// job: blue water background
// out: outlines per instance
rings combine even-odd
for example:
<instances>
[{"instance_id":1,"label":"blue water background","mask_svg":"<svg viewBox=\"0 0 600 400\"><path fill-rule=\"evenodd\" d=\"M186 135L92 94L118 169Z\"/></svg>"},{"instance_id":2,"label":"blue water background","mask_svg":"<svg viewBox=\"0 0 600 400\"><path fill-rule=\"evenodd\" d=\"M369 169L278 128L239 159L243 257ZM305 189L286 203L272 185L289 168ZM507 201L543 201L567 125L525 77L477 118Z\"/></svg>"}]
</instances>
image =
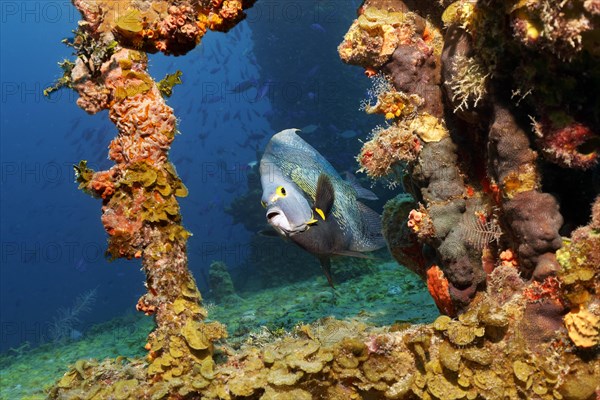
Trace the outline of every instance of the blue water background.
<instances>
[{"instance_id":1,"label":"blue water background","mask_svg":"<svg viewBox=\"0 0 600 400\"><path fill-rule=\"evenodd\" d=\"M234 272L248 255L248 239L252 233L233 223L224 210L234 197L245 192L248 164L257 161L257 149L262 150L271 135L282 128L318 125L319 131L304 137L322 152L340 170L357 168L353 158L367 134L365 127L375 124L357 111L360 98L347 93L363 93L370 86L361 69L342 64L332 43L339 43L355 15L356 4L350 1L259 2L248 12L249 18L227 34L209 32L197 49L182 57L150 56L150 73L157 80L178 69L182 71L184 84L175 88L173 96L167 102L175 111L180 132L171 149L171 157L190 194L180 201L184 227L193 233L188 244L190 266L202 291L206 291L206 270L212 260L223 260ZM1 2L0 58L1 62L0 231L0 352L27 342L34 344L48 341L48 327L60 308L72 307L75 297L95 289L97 295L91 312L84 314L76 328L83 333L90 325L133 310L144 289L139 261L116 260L109 263L104 255L107 235L101 224L101 202L77 190L72 166L84 158L94 170L108 170L113 162L107 159L107 146L117 133L105 111L91 117L76 106L77 94L65 88L46 99L41 92L62 74L56 62L71 57L71 49L60 43L76 26L79 16L69 2ZM256 82L247 92L231 93L235 85L252 79ZM355 129L358 137L345 137L341 134L351 129ZM263 45L260 60L255 53L256 43ZM264 54L272 47L271 66ZM290 26L297 35L289 36Z\"/></svg>"}]
</instances>

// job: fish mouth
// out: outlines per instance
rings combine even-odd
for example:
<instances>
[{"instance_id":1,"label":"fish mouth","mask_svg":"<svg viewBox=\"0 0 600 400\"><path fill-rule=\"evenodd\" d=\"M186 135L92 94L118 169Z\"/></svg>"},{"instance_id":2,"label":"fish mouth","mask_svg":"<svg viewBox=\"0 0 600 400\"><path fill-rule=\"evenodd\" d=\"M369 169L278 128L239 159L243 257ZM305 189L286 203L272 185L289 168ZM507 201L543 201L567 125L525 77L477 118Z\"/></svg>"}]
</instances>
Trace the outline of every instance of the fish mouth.
<instances>
[{"instance_id":1,"label":"fish mouth","mask_svg":"<svg viewBox=\"0 0 600 400\"><path fill-rule=\"evenodd\" d=\"M271 211L266 214L267 220L271 221L271 220L281 214L280 213L279 211Z\"/></svg>"},{"instance_id":2,"label":"fish mouth","mask_svg":"<svg viewBox=\"0 0 600 400\"><path fill-rule=\"evenodd\" d=\"M284 212L278 208L273 208L268 210L266 215L268 223L277 231L283 235L288 236L293 233L294 230L287 218Z\"/></svg>"},{"instance_id":3,"label":"fish mouth","mask_svg":"<svg viewBox=\"0 0 600 400\"><path fill-rule=\"evenodd\" d=\"M289 223L285 215L282 210L277 207L268 208L266 214L266 218L268 223L272 225L273 227L285 230L287 228L289 228Z\"/></svg>"},{"instance_id":4,"label":"fish mouth","mask_svg":"<svg viewBox=\"0 0 600 400\"><path fill-rule=\"evenodd\" d=\"M283 235L290 236L305 230L304 226L299 227L292 225L285 214L281 209L277 208L267 209L266 216L267 222L274 228Z\"/></svg>"}]
</instances>

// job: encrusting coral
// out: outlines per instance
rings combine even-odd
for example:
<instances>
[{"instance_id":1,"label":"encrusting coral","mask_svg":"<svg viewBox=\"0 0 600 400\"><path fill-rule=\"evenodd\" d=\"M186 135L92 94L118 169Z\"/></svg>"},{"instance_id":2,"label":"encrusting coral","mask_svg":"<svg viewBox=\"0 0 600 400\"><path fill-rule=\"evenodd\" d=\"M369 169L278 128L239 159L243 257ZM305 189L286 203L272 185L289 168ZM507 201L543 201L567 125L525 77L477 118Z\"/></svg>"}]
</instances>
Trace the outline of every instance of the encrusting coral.
<instances>
[{"instance_id":1,"label":"encrusting coral","mask_svg":"<svg viewBox=\"0 0 600 400\"><path fill-rule=\"evenodd\" d=\"M155 315L157 329L151 333L148 343L149 357L148 375L154 379L168 379L191 371L195 363L200 362L211 354L211 343L224 335L224 329L217 324L202 324L206 312L200 305L200 295L186 265L185 243L189 234L182 226L176 196L187 196L187 191L167 158L167 153L176 132L175 118L170 107L165 104L157 86L146 72L146 56L134 50L119 48L100 67L100 76L109 100L106 106L109 110L109 116L120 132L109 146L109 157L117 164L110 170L91 174L83 163L78 168L78 178L83 190L103 199L102 222L109 236L108 254L114 258L141 258L147 281L148 293L140 298L136 308L148 315ZM79 57L72 72L73 89L85 91L86 96L80 98L80 105L87 110L86 105L92 102L88 83L93 81ZM179 361L177 366L167 360L176 356Z\"/></svg>"},{"instance_id":2,"label":"encrusting coral","mask_svg":"<svg viewBox=\"0 0 600 400\"><path fill-rule=\"evenodd\" d=\"M372 33L366 29L358 36L359 24L353 25L339 50L343 60L366 68L384 70L391 86L384 90L375 106L365 108L366 112L381 111L392 124L389 128L378 128L370 141L365 142L358 160L362 170L375 179L384 178L394 184L401 183L410 196L403 200L389 202L383 215L384 231L390 250L397 260L420 275L425 281L441 312L450 315L467 313L480 292L489 284L504 302L520 293L527 299L524 322L517 328L526 334L537 330L536 339L527 343L533 348L556 338L555 330L566 327L571 344L591 350L597 363L598 305L597 289L576 290L563 283L563 271L580 260L593 257L587 227L574 231L570 240L563 238L561 229L568 223L560 212L560 203L554 196L544 192L544 184L553 178L544 174L538 154L548 161L573 170L572 174L597 166L599 114L596 101L589 98L583 88L569 79L582 70L589 82L599 82L598 52L591 34L599 17L589 2L569 1L557 5L536 1L500 3L493 1L457 1L445 9L440 22L432 19L430 33L444 26L445 35L442 52L428 46L413 22L419 20L400 2L371 0L362 5L363 16L371 8L380 9L367 15L384 15L383 10L400 10L407 15L403 39L385 61L368 44L376 41L364 38ZM382 134L417 121L426 106L450 132L432 143L419 136L411 137L418 151L411 154L393 141L382 141ZM447 115L435 114L438 90L429 88L429 95L408 114L390 112L389 93L400 92L403 99L421 95L424 85L414 86L418 81L443 87L445 98L438 103L440 108L449 107ZM500 288L496 272L510 273L511 290ZM589 269L575 270L591 282L596 273ZM514 18L510 27L502 24L505 14ZM575 303L564 300L572 290L571 297L586 299ZM567 36L556 33L568 26L573 29ZM559 77L565 84L551 86L550 81ZM593 199L588 196L578 204L584 206ZM441 66L442 81L434 72ZM389 17L381 17L381 24L388 24ZM416 10L425 6L409 2ZM527 115L534 122L527 127ZM375 88L386 88L376 81ZM569 250L579 253L576 259Z\"/></svg>"},{"instance_id":3,"label":"encrusting coral","mask_svg":"<svg viewBox=\"0 0 600 400\"><path fill-rule=\"evenodd\" d=\"M85 388L87 398L168 398L168 393L191 399L319 399L364 398L387 399L435 398L442 399L480 398L491 399L514 398L569 399L589 399L594 396L600 369L600 363L587 363L575 353L559 353L564 341L568 340L564 331L546 346L533 352L519 325L530 301L519 293L502 305L491 292L481 293L471 305L469 310L456 319L444 315L437 318L432 324L412 327L398 326L374 328L357 321L342 321L326 318L309 325L299 325L291 332L257 346L249 344L236 351L225 346L220 347L221 357L214 361L210 357L195 367L199 374L150 384L144 378L144 362L131 361L126 370L120 361L83 361L73 366L54 387L52 396L68 399L81 395L75 388ZM498 269L493 272L497 281L510 278Z\"/></svg>"},{"instance_id":4,"label":"encrusting coral","mask_svg":"<svg viewBox=\"0 0 600 400\"><path fill-rule=\"evenodd\" d=\"M240 1L195 2L168 7L158 1L100 19L98 11L108 3L76 1L85 21L79 29L86 34L74 65L62 64L67 78L58 83L80 92L79 105L90 113L107 108L120 133L110 146L110 157L116 164L110 171L92 172L83 161L77 166L79 187L103 200L103 222L109 235L109 252L113 257L142 258L149 292L138 301L138 310L155 315L157 327L147 342L147 360L78 361L48 393L55 399L319 399L489 399L522 398L590 400L600 391L600 272L600 197L581 196L579 214L592 203L590 223L574 230L560 206L575 193L545 193L547 163L556 163L577 178L597 163L598 102L587 92L571 97L581 83L568 80L585 70L584 85L598 80L598 65L595 28L599 8L594 1L457 1L443 11L423 2L403 3L399 0L365 0L338 50L343 61L361 66L380 83L365 111L383 114L389 125L377 129L357 158L366 174L402 185L406 191L387 203L383 217L384 234L392 255L424 280L442 315L429 325L368 327L359 322L327 318L295 329L268 342L250 343L235 351L224 342L225 328L216 322L206 323L200 295L186 266L185 241L189 234L182 226L176 197L187 193L166 155L175 133L175 119L146 70L145 54L122 46L139 44L143 50L182 54L197 38L196 28L181 29L192 22L238 21ZM111 46L91 59L84 51ZM144 36L166 22L165 32ZM565 79L551 89L558 77Z\"/></svg>"},{"instance_id":5,"label":"encrusting coral","mask_svg":"<svg viewBox=\"0 0 600 400\"><path fill-rule=\"evenodd\" d=\"M473 201L473 206L468 208L465 199L469 192L457 163L457 147L450 135L445 122L441 82L441 56L443 47L442 32L438 27L408 9L402 2L387 2L380 8L373 2L365 2L363 15L381 16L380 24L388 24L393 17L398 19L394 26L401 38L394 49L382 63L381 53L373 64L367 63L372 50L366 43L376 42L376 37L370 41L365 38L378 33L369 27L378 23L376 19L367 27L355 23L338 49L343 60L366 67L379 67L384 78L378 77L375 82L377 102L374 106L369 105L364 109L368 112L381 112L393 123L386 129L376 129L371 140L365 142L358 160L362 170L374 178L386 178L391 181L402 182L417 202L423 202L436 212L425 211L431 228L418 232L419 225L412 223L413 232L420 236L421 241L438 250L443 264L432 260L447 277L455 304L448 309L458 310L468 303L484 280L484 276L475 270L481 256L466 248L460 239L464 231L462 214L474 213L479 205ZM468 283L459 277L467 272L473 279ZM380 83L380 79L389 79L388 85ZM395 9L393 14L380 11ZM345 57L351 48L352 57ZM423 190L410 190L418 186Z\"/></svg>"},{"instance_id":6,"label":"encrusting coral","mask_svg":"<svg viewBox=\"0 0 600 400\"><path fill-rule=\"evenodd\" d=\"M160 51L166 54L181 55L186 53L196 47L208 29L226 32L245 17L243 10L253 5L254 0L183 1L175 3L163 0L154 0L142 3L134 0L129 0L116 2L109 0L96 0L89 2L82 0L73 0L74 4L82 13L86 22L90 25L91 30L103 34L110 32L114 33L120 44L146 52L153 53Z\"/></svg>"},{"instance_id":7,"label":"encrusting coral","mask_svg":"<svg viewBox=\"0 0 600 400\"><path fill-rule=\"evenodd\" d=\"M66 43L76 50L77 61L68 65L61 83L79 93L78 105L91 114L107 109L111 120L118 129L118 135L109 145L109 158L116 163L109 171L93 172L83 160L76 168L79 187L86 192L102 199L102 222L109 236L107 255L113 258L141 258L148 291L138 302L136 308L148 315L154 315L157 327L150 335L146 347L148 354L146 369L147 379L153 382L166 381L179 376L195 374L194 366L212 358L213 343L226 335L225 328L217 322L203 323L207 311L201 306L201 296L187 267L186 241L190 234L182 226L177 197L187 196L187 190L177 175L175 168L168 160L168 151L177 131L175 115L163 99L164 85L159 87L147 72L147 57L143 51L160 50L168 54L183 54L195 47L207 28L225 31L243 18L242 8L251 5L240 1L179 3L175 6L163 1L145 2L77 1L73 2L83 16L73 42ZM131 389L129 382L115 382L114 392L124 390L122 384ZM157 36L148 36L149 29L157 29Z\"/></svg>"},{"instance_id":8,"label":"encrusting coral","mask_svg":"<svg viewBox=\"0 0 600 400\"><path fill-rule=\"evenodd\" d=\"M401 2L372 1L363 3L362 12L338 49L343 60L367 68L378 69L388 81L387 85L380 83L381 77L375 77L373 93L377 94L377 103L364 107L365 111L384 113L390 126L376 128L371 139L364 144L358 159L361 169L374 179L383 178L393 186L399 183L412 195L420 211L406 216L410 231L428 254L428 263L441 269L448 281L455 310L462 311L485 284L485 278L506 250L511 249L515 265L524 277L542 280L560 269L553 253L562 245L560 229L565 221L554 197L543 192L544 177L538 154L562 166L577 169L588 169L597 164L598 136L595 132L599 119L597 109L590 109L595 100L573 96L574 105L568 103L574 87L562 85L549 94L552 75L542 66L545 61L553 70L573 74L582 69L590 76L590 83L600 76L597 65L589 60L598 55L582 47L573 52L571 64L563 62L548 42L540 46L523 45L513 30L501 23L503 13L510 14L524 6L548 13L555 8L546 3L533 8L534 1L505 6L491 1L457 1L447 8L439 20L424 21ZM398 29L402 34L394 52L376 52L373 43L378 43L371 27L379 25ZM534 58L535 62L518 64L523 52ZM522 117L529 115L535 121L531 126L525 125ZM590 21L595 21L589 4L584 13ZM390 20L400 12L403 21L390 25ZM411 103L407 113L404 99L422 99ZM573 112L577 104L590 113ZM369 25L357 23L365 16L369 16ZM419 275L425 280L425 268L419 267ZM422 221L428 221L429 228L421 230ZM515 109L521 102L526 112ZM443 114L444 107L449 107L449 115ZM387 231L400 231L397 225ZM489 45L499 40L502 46ZM556 18L573 18L556 14ZM414 244L411 239L400 241ZM541 24L540 29L552 29Z\"/></svg>"}]
</instances>

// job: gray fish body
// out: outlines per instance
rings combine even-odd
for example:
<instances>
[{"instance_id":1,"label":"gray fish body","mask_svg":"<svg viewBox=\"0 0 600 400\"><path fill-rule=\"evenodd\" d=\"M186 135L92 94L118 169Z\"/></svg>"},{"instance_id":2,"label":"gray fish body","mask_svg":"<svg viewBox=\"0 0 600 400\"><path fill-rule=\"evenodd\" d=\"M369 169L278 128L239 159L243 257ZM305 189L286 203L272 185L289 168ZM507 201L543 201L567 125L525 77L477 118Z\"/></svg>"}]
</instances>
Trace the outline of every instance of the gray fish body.
<instances>
[{"instance_id":1,"label":"gray fish body","mask_svg":"<svg viewBox=\"0 0 600 400\"><path fill-rule=\"evenodd\" d=\"M381 220L378 214L357 200L358 192L353 184L344 180L327 160L311 146L298 136L295 129L288 129L273 135L260 162L261 183L263 188L262 202L266 209L267 220L281 235L287 237L304 249L322 259L334 255L356 255L360 252L371 251L384 247L385 242L381 232ZM327 176L335 195L329 214L324 218L314 211L314 207L317 195L317 183L321 175ZM285 196L281 196L281 188L284 188Z\"/></svg>"},{"instance_id":2,"label":"gray fish body","mask_svg":"<svg viewBox=\"0 0 600 400\"><path fill-rule=\"evenodd\" d=\"M303 232L299 233L291 238L292 241L303 249L318 257L329 257L338 254L342 254L347 251L351 243L351 237L345 232L341 230L334 218L329 219L331 220L319 221L318 226L312 227Z\"/></svg>"}]
</instances>

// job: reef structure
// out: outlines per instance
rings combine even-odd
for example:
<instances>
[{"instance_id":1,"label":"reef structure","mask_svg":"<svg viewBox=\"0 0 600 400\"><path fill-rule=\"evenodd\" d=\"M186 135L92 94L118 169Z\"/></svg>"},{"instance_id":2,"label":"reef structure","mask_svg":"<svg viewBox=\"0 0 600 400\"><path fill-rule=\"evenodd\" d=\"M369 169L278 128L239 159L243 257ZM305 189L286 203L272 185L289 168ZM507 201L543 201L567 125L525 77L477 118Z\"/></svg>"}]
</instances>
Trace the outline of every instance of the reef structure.
<instances>
[{"instance_id":1,"label":"reef structure","mask_svg":"<svg viewBox=\"0 0 600 400\"><path fill-rule=\"evenodd\" d=\"M252 1L169 2L165 1L73 1L73 5L83 14L73 41L66 43L75 49L77 58L74 62L61 62L64 74L56 86L47 90L46 95L63 86L71 88L79 94L78 105L90 114L108 109L110 119L119 130L109 147L109 158L116 163L110 170L95 172L89 169L85 160L75 167L80 189L102 200L102 222L109 237L107 254L112 258L141 259L146 278L147 293L138 300L136 310L155 317L156 329L150 334L145 347L149 353L144 378L150 382L163 382L184 375L193 377L195 366L212 359L213 342L225 336L225 328L217 322L203 323L207 314L195 282L187 267L186 241L190 233L183 228L177 197L187 196L187 191L168 158L168 152L177 132L175 115L163 98L179 80L176 74L157 84L147 72L147 52L161 51L166 54L181 55L194 48L208 29L226 31L244 18L243 9L252 5ZM108 398L110 392L119 390L119 381L97 396Z\"/></svg>"},{"instance_id":2,"label":"reef structure","mask_svg":"<svg viewBox=\"0 0 600 400\"><path fill-rule=\"evenodd\" d=\"M600 373L600 364L597 359L587 360L582 354L597 336L592 316L577 313L573 316L574 332L558 331L551 346L535 347L531 340L536 337L537 321L527 325L527 307L558 293L550 286L521 291L525 286L513 266L500 266L493 271L487 290L478 294L467 310L455 319L442 315L431 324L410 326L399 324L375 329L357 321L342 321L326 318L309 325L298 325L293 331L282 336L267 335L234 350L224 344L219 347L219 357L208 359L195 367L199 374L153 383L144 380L146 362L133 359L126 369L119 360L81 360L67 372L51 393L51 398L69 399L82 398L105 398L109 395L124 399L147 398L174 398L207 399L416 399L485 399L526 398L553 399L594 399ZM576 348L568 338L581 332ZM506 289L512 285L515 291L506 294ZM108 386L104 383L108 378L115 384Z\"/></svg>"},{"instance_id":3,"label":"reef structure","mask_svg":"<svg viewBox=\"0 0 600 400\"><path fill-rule=\"evenodd\" d=\"M525 336L536 330L536 339L527 344L535 348L542 343L557 343L557 330L569 331L570 345L581 347L588 333L595 337L600 328L598 317L598 267L580 273L597 283L578 283L583 298L570 299L569 279L578 279L566 272L582 264L568 255L576 242L584 265L591 259L597 238L588 228L572 229L583 223L580 212L599 202L597 185L600 118L598 103L581 84L597 87L600 75L597 35L600 16L593 2L567 1L558 3L542 1L457 1L437 11L428 3L381 0L366 0L337 51L344 62L362 66L374 85L362 107L366 112L385 115L386 125L376 127L357 158L362 172L395 186L401 185L406 193L387 203L384 214L384 232L391 252L397 260L423 278L441 313L459 317L470 311L479 294L491 288L505 301L519 293L528 299L521 328ZM514 271L508 288L497 288L496 274L506 274L508 267ZM598 345L587 342L585 355L598 363ZM574 184L564 184L566 179L576 181L583 196L572 202ZM569 351L567 346L557 345L557 351Z\"/></svg>"},{"instance_id":4,"label":"reef structure","mask_svg":"<svg viewBox=\"0 0 600 400\"><path fill-rule=\"evenodd\" d=\"M591 184L589 170L595 165L598 107L591 95L584 94L573 104L568 103L573 86L565 85L548 98L554 73L589 71L585 78L593 81L598 67L591 28L599 15L594 1L456 2L443 10L430 3L408 6L398 0L366 0L339 49L342 60L363 66L369 76L378 76L373 101L364 105L364 111L383 114L389 125L378 129L358 157L361 168L371 176L403 185L406 191L387 203L384 215L385 234L392 255L424 279L442 314L433 324L372 328L355 321L322 320L310 325L301 325L282 337L268 337L235 351L219 340L226 332L218 323L205 323L200 296L186 267L185 232L174 196L185 195L185 189L165 155L175 132L174 118L145 69L144 54L111 41L82 25L81 43L85 43L75 64L62 63L68 74L61 84L75 88L81 95L79 102L89 113L107 108L120 131L109 152L116 165L110 171L92 172L83 162L77 169L81 188L103 200L103 222L109 234L109 253L115 257L142 258L149 291L138 303L139 310L156 315L157 329L150 335L146 360L82 360L73 365L48 393L52 399L415 399L494 399L517 398L590 400L600 392L600 301L598 297L600 266L600 196L583 195L576 213L567 213L574 204L545 192L547 167L539 155L569 171L580 185ZM91 3L77 2L86 20L99 27ZM148 114L153 129L143 132L136 127L145 110L161 111ZM538 56L529 74L520 52ZM507 83L535 83L536 90L527 97L525 89ZM528 112L540 121L528 129L522 120ZM508 59L522 67L518 75L501 63ZM524 111L505 93L516 90ZM579 27L581 38L569 30L570 40L558 32ZM582 227L561 234L566 221ZM554 156L553 147L571 156ZM210 2L194 2L193 8Z\"/></svg>"},{"instance_id":5,"label":"reef structure","mask_svg":"<svg viewBox=\"0 0 600 400\"><path fill-rule=\"evenodd\" d=\"M570 176L592 186L592 173L584 172L597 166L599 114L596 100L566 84L550 88L555 77L548 72L548 65L567 80L584 70L589 84L597 83L599 75L597 45L589 35L598 22L598 15L589 2L567 1L560 6L541 1L499 3L492 1L458 1L437 12L427 5L416 5L433 17L423 18L401 1L373 1L364 3L338 50L343 61L364 67L368 77L375 74L371 98L363 107L367 113L382 113L386 119L386 126L376 128L358 157L361 169L374 179L386 179L394 185L401 184L412 197L413 208L403 206L411 201L405 197L388 205L384 223L391 251L401 263L407 264L427 282L441 310L454 314L464 311L477 292L484 289L490 273L503 261L501 255L512 254L514 264L523 278L542 281L560 270L555 254L562 244L561 227L581 222L564 221L556 197L544 192L544 185L552 186L552 173L543 174L551 162L569 170ZM577 43L567 50L555 30L559 27L581 30ZM579 204L586 210L595 198L591 192ZM522 38L524 23L532 36L537 31L535 40ZM582 14L560 13L562 7ZM527 116L533 118L534 123L527 126Z\"/></svg>"}]
</instances>

